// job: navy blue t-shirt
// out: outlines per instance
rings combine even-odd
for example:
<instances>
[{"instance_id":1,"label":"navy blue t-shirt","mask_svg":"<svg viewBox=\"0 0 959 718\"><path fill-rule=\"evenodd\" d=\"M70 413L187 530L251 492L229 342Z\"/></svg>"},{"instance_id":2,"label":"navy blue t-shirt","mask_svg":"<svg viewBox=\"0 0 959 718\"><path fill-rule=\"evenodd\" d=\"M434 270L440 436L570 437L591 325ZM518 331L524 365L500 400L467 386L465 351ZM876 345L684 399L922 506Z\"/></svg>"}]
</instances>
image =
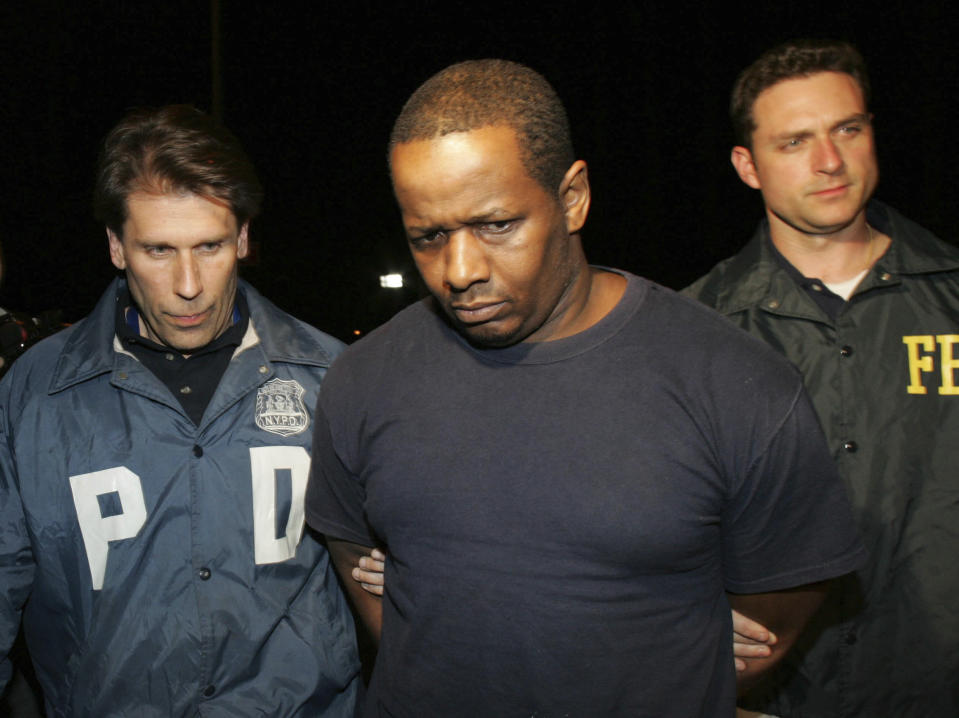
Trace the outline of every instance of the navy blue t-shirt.
<instances>
[{"instance_id":1,"label":"navy blue t-shirt","mask_svg":"<svg viewBox=\"0 0 959 718\"><path fill-rule=\"evenodd\" d=\"M486 351L473 348L448 326L429 299L413 306L343 354L326 375L319 401L307 511L308 523L331 537L388 548L383 634L366 715L425 716L732 716L736 697L727 592L766 592L822 580L854 570L864 558L836 472L796 370L769 349L697 303L630 274L620 303L598 325L566 339Z\"/></svg>"}]
</instances>

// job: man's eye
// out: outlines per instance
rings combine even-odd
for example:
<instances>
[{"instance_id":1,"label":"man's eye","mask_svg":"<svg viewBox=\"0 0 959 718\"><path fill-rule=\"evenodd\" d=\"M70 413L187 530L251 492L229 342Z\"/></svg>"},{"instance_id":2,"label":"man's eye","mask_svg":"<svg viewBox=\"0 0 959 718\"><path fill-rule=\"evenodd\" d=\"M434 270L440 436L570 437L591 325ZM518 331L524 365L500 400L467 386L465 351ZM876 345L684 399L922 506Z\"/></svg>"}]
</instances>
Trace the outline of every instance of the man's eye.
<instances>
[{"instance_id":1,"label":"man's eye","mask_svg":"<svg viewBox=\"0 0 959 718\"><path fill-rule=\"evenodd\" d=\"M792 138L785 141L781 146L782 149L789 150L799 148L802 144L802 140L799 138Z\"/></svg>"},{"instance_id":2,"label":"man's eye","mask_svg":"<svg viewBox=\"0 0 959 718\"><path fill-rule=\"evenodd\" d=\"M161 257L165 256L169 251L169 247L153 246L147 248L147 252L150 256L155 257Z\"/></svg>"},{"instance_id":3,"label":"man's eye","mask_svg":"<svg viewBox=\"0 0 959 718\"><path fill-rule=\"evenodd\" d=\"M505 221L489 222L480 224L478 228L482 232L486 234L503 234L512 230L516 224L515 220L503 220Z\"/></svg>"},{"instance_id":4,"label":"man's eye","mask_svg":"<svg viewBox=\"0 0 959 718\"><path fill-rule=\"evenodd\" d=\"M202 252L211 253L217 251L220 247L220 242L209 242L201 244L199 248Z\"/></svg>"},{"instance_id":5,"label":"man's eye","mask_svg":"<svg viewBox=\"0 0 959 718\"><path fill-rule=\"evenodd\" d=\"M445 231L439 230L441 231L430 232L409 238L410 244L415 248L424 248L440 241L445 235Z\"/></svg>"},{"instance_id":6,"label":"man's eye","mask_svg":"<svg viewBox=\"0 0 959 718\"><path fill-rule=\"evenodd\" d=\"M839 133L847 135L853 135L857 134L862 130L861 125L857 124L852 124L848 125L845 125L839 128Z\"/></svg>"}]
</instances>

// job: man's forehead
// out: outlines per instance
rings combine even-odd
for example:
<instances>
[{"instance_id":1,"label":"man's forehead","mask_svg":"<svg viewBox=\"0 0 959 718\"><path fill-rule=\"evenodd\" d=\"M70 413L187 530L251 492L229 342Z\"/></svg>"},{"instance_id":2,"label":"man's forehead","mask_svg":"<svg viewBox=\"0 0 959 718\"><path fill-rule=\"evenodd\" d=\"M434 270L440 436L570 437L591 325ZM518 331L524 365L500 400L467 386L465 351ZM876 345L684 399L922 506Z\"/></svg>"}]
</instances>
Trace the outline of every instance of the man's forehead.
<instances>
[{"instance_id":1,"label":"man's forehead","mask_svg":"<svg viewBox=\"0 0 959 718\"><path fill-rule=\"evenodd\" d=\"M438 185L396 191L404 223L408 229L426 230L497 221L513 218L517 211L517 196L499 186L490 187L486 182L467 182L462 184Z\"/></svg>"},{"instance_id":2,"label":"man's forehead","mask_svg":"<svg viewBox=\"0 0 959 718\"><path fill-rule=\"evenodd\" d=\"M139 235L135 238L148 238L154 234L191 228L213 235L233 234L239 229L232 208L227 202L215 197L187 192L164 192L134 191L126 197L127 217L123 227L124 236L131 233Z\"/></svg>"},{"instance_id":3,"label":"man's forehead","mask_svg":"<svg viewBox=\"0 0 959 718\"><path fill-rule=\"evenodd\" d=\"M155 203L185 203L193 201L206 202L229 211L233 210L229 202L217 196L211 192L182 190L168 185L149 185L143 187L135 188L126 195L126 205L128 209L136 205Z\"/></svg>"},{"instance_id":4,"label":"man's forehead","mask_svg":"<svg viewBox=\"0 0 959 718\"><path fill-rule=\"evenodd\" d=\"M862 90L855 78L849 74L837 72L822 72L809 75L788 78L768 87L758 95L752 109L752 116L757 130L773 130L779 128L763 127L770 122L792 123L821 118L839 119L843 116L850 116L866 113L865 102Z\"/></svg>"},{"instance_id":5,"label":"man's forehead","mask_svg":"<svg viewBox=\"0 0 959 718\"><path fill-rule=\"evenodd\" d=\"M392 151L393 181L397 196L401 201L428 198L432 200L468 196L474 201L488 202L493 197L527 182L535 182L529 175L521 159L519 147L513 129L503 126L493 126L470 131L451 133L426 140L418 140L396 145Z\"/></svg>"},{"instance_id":6,"label":"man's forehead","mask_svg":"<svg viewBox=\"0 0 959 718\"><path fill-rule=\"evenodd\" d=\"M412 159L423 161L443 161L455 154L461 163L464 158L471 156L484 157L493 154L520 157L521 150L516 131L510 125L494 124L471 129L449 132L396 144L391 151L391 160L394 166L397 161L408 162Z\"/></svg>"}]
</instances>

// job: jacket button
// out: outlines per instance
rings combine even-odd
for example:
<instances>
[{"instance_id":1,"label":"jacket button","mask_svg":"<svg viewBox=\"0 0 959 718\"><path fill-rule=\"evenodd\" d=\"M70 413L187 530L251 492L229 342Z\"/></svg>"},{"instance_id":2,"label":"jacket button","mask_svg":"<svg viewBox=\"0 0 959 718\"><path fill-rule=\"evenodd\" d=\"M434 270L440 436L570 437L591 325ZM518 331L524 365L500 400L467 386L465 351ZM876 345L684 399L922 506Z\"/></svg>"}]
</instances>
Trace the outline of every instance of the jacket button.
<instances>
[{"instance_id":1,"label":"jacket button","mask_svg":"<svg viewBox=\"0 0 959 718\"><path fill-rule=\"evenodd\" d=\"M202 567L197 572L200 579L205 581L211 578L212 573L210 569L206 567Z\"/></svg>"},{"instance_id":2,"label":"jacket button","mask_svg":"<svg viewBox=\"0 0 959 718\"><path fill-rule=\"evenodd\" d=\"M842 446L844 450L850 453L853 453L857 451L858 447L857 443L854 441L845 441Z\"/></svg>"},{"instance_id":3,"label":"jacket button","mask_svg":"<svg viewBox=\"0 0 959 718\"><path fill-rule=\"evenodd\" d=\"M852 347L846 345L840 348L840 353L842 357L848 357L852 355L853 351Z\"/></svg>"},{"instance_id":4,"label":"jacket button","mask_svg":"<svg viewBox=\"0 0 959 718\"><path fill-rule=\"evenodd\" d=\"M856 644L857 640L857 636L853 633L849 633L845 638L845 643L850 646Z\"/></svg>"},{"instance_id":5,"label":"jacket button","mask_svg":"<svg viewBox=\"0 0 959 718\"><path fill-rule=\"evenodd\" d=\"M215 686L209 685L204 688L202 693L204 697L209 698L215 694L216 690Z\"/></svg>"},{"instance_id":6,"label":"jacket button","mask_svg":"<svg viewBox=\"0 0 959 718\"><path fill-rule=\"evenodd\" d=\"M193 448L193 452L194 456L198 458L203 456L203 450L201 446L197 445L196 444Z\"/></svg>"}]
</instances>

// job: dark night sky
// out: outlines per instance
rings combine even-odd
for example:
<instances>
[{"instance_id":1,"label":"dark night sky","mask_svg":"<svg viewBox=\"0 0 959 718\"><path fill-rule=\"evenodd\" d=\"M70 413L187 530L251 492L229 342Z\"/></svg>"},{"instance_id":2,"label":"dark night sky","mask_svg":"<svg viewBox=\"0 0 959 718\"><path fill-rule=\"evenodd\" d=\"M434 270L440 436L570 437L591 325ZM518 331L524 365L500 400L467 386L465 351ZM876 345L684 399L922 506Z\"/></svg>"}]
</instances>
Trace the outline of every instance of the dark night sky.
<instances>
[{"instance_id":1,"label":"dark night sky","mask_svg":"<svg viewBox=\"0 0 959 718\"><path fill-rule=\"evenodd\" d=\"M759 198L738 182L728 162L730 139L725 105L735 75L765 48L794 36L824 36L848 39L860 47L870 64L882 180L878 195L952 243L959 210L950 196L959 182L959 143L956 139L957 29L947 2L886 2L881 13L853 3L606 3L557 5L534 3L355 3L222 2L224 118L252 155L267 189L264 211L252 226L259 259L242 273L280 306L346 340L353 328L368 330L409 300L378 288L377 275L392 269L412 275L385 169L384 147L392 122L405 99L428 75L460 59L495 56L521 61L546 74L568 106L578 154L589 163L594 208L584 236L590 261L635 271L674 287L684 286L745 242L761 213ZM7 264L0 306L36 311L57 306L74 320L89 311L112 274L104 233L89 217L92 170L100 140L129 107L183 102L211 108L210 11L206 1L5 3L0 15L6 96L3 103L4 186L0 233Z\"/></svg>"}]
</instances>

